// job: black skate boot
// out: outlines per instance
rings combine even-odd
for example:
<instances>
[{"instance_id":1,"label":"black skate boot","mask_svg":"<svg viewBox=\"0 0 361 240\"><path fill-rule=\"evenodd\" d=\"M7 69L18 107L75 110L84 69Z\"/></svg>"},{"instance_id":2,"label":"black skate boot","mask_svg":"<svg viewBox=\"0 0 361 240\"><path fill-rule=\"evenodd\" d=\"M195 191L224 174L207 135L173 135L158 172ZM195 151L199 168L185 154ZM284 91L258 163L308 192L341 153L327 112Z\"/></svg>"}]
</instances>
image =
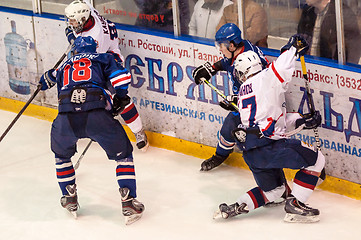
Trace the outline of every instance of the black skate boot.
<instances>
[{"instance_id":1,"label":"black skate boot","mask_svg":"<svg viewBox=\"0 0 361 240\"><path fill-rule=\"evenodd\" d=\"M208 171L218 166L224 162L227 158L229 156L220 156L222 155L215 154L210 158L202 162L200 171Z\"/></svg>"},{"instance_id":2,"label":"black skate boot","mask_svg":"<svg viewBox=\"0 0 361 240\"><path fill-rule=\"evenodd\" d=\"M146 135L144 131L144 129L140 130L139 132L135 133L136 141L137 148L144 152L148 149L149 145L149 143Z\"/></svg>"},{"instance_id":3,"label":"black skate boot","mask_svg":"<svg viewBox=\"0 0 361 240\"><path fill-rule=\"evenodd\" d=\"M214 217L212 218L217 219L221 217L225 219L241 214L245 214L249 212L250 211L246 209L247 205L244 203L243 202L240 206L237 201L236 203L229 205L228 205L225 203L220 204L219 206L219 210L215 212Z\"/></svg>"},{"instance_id":4,"label":"black skate boot","mask_svg":"<svg viewBox=\"0 0 361 240\"><path fill-rule=\"evenodd\" d=\"M77 212L79 204L78 205L77 196L76 184L72 184L74 185L67 185L66 188L68 195L65 195L61 197L60 202L62 207L66 209L76 218L77 218Z\"/></svg>"},{"instance_id":5,"label":"black skate boot","mask_svg":"<svg viewBox=\"0 0 361 240\"><path fill-rule=\"evenodd\" d=\"M287 198L285 206L286 215L283 221L290 222L310 223L319 221L319 215L320 213L318 209L314 209L299 201L292 195L289 195L291 196Z\"/></svg>"},{"instance_id":6,"label":"black skate boot","mask_svg":"<svg viewBox=\"0 0 361 240\"><path fill-rule=\"evenodd\" d=\"M128 225L140 219L145 208L143 204L134 198L130 196L129 197L130 190L127 188L119 188L119 191L121 195L122 205L122 212L125 217L125 221L126 225Z\"/></svg>"}]
</instances>

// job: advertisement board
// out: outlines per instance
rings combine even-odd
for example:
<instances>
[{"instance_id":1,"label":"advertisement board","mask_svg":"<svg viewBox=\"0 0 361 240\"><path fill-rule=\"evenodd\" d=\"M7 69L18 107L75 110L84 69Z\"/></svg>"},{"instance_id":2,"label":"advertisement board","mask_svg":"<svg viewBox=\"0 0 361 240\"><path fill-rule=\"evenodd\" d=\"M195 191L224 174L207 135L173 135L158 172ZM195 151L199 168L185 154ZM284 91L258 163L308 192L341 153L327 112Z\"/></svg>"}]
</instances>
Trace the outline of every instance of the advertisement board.
<instances>
[{"instance_id":1,"label":"advertisement board","mask_svg":"<svg viewBox=\"0 0 361 240\"><path fill-rule=\"evenodd\" d=\"M129 93L141 116L145 129L151 131L210 146L216 146L219 131L228 112L219 107L220 97L206 85L197 86L192 77L193 69L206 61L213 62L217 61L222 57L215 47L179 38L151 35L153 34L118 29L121 51L125 58L124 66L132 73L132 81ZM326 174L361 184L361 73L344 70L339 68L306 63L309 81L316 109L320 111L323 119L319 132L322 150L326 157ZM0 12L0 48L1 52L0 61L0 96L25 101L29 98L40 75L53 66L68 46L64 33L65 22L60 20L12 14ZM295 112L305 113L309 112L300 62L298 62L287 95L287 110ZM232 86L226 72L218 72L210 82L226 95L232 94ZM56 89L54 88L36 98L35 104L57 107ZM293 137L310 144L315 144L313 130L299 132ZM271 62L275 57L267 56ZM14 21L17 28L14 32Z\"/></svg>"}]
</instances>

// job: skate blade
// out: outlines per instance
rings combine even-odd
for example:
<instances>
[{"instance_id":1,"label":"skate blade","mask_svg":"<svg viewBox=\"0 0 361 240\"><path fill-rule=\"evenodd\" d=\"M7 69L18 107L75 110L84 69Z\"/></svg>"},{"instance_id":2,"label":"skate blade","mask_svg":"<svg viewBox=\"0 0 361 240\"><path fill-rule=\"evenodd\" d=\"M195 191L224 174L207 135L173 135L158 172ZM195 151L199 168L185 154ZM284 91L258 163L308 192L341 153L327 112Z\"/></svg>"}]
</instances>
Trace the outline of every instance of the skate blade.
<instances>
[{"instance_id":1,"label":"skate blade","mask_svg":"<svg viewBox=\"0 0 361 240\"><path fill-rule=\"evenodd\" d=\"M213 219L216 220L220 219L224 219L228 218L228 215L225 213L223 213L219 210L217 210L213 215Z\"/></svg>"},{"instance_id":2,"label":"skate blade","mask_svg":"<svg viewBox=\"0 0 361 240\"><path fill-rule=\"evenodd\" d=\"M284 220L285 222L294 223L312 223L320 221L319 216L320 215L310 216L304 216L296 214L286 213L285 218L284 216Z\"/></svg>"},{"instance_id":3,"label":"skate blade","mask_svg":"<svg viewBox=\"0 0 361 240\"><path fill-rule=\"evenodd\" d=\"M147 143L144 147L140 149L142 152L146 152L148 150L149 146L149 142L147 142Z\"/></svg>"},{"instance_id":4,"label":"skate blade","mask_svg":"<svg viewBox=\"0 0 361 240\"><path fill-rule=\"evenodd\" d=\"M139 220L142 216L142 214L134 214L130 216L125 216L125 224L128 225L129 225Z\"/></svg>"},{"instance_id":5,"label":"skate blade","mask_svg":"<svg viewBox=\"0 0 361 240\"><path fill-rule=\"evenodd\" d=\"M78 215L77 216L77 211L69 211L68 209L68 212L75 218L73 219L77 219Z\"/></svg>"}]
</instances>

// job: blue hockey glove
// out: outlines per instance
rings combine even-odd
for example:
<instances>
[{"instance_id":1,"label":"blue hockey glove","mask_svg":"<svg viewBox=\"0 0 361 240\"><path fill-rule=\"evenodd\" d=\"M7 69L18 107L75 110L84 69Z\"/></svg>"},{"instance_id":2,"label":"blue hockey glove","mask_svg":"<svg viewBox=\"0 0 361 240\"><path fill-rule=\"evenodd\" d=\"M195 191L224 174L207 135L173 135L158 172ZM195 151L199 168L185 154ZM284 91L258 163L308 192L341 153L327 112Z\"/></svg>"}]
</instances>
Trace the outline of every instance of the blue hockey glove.
<instances>
[{"instance_id":1,"label":"blue hockey glove","mask_svg":"<svg viewBox=\"0 0 361 240\"><path fill-rule=\"evenodd\" d=\"M207 62L203 64L194 69L192 74L193 78L194 79L196 84L198 85L203 83L202 78L204 78L207 80L208 80L218 72L212 67L212 65L208 62Z\"/></svg>"},{"instance_id":2,"label":"blue hockey glove","mask_svg":"<svg viewBox=\"0 0 361 240\"><path fill-rule=\"evenodd\" d=\"M127 95L121 98L117 94L113 97L113 101L112 112L113 116L116 116L121 113L124 109L130 102L130 97Z\"/></svg>"},{"instance_id":3,"label":"blue hockey glove","mask_svg":"<svg viewBox=\"0 0 361 240\"><path fill-rule=\"evenodd\" d=\"M236 95L230 95L232 96L227 96L227 100L222 100L224 101L219 102L219 105L223 108L228 111L237 111L237 110L232 103L234 103L236 106L238 101L238 96Z\"/></svg>"},{"instance_id":4,"label":"blue hockey glove","mask_svg":"<svg viewBox=\"0 0 361 240\"><path fill-rule=\"evenodd\" d=\"M304 129L315 129L319 126L321 125L322 118L319 111L315 111L314 114L309 113L304 115L303 116L301 119L297 119L296 122L296 128L297 128L303 124L304 124L303 130Z\"/></svg>"},{"instance_id":5,"label":"blue hockey glove","mask_svg":"<svg viewBox=\"0 0 361 240\"><path fill-rule=\"evenodd\" d=\"M41 90L46 90L52 87L56 84L56 79L53 75L53 71L54 73L55 69L50 69L50 70L44 73L41 77L39 83L40 84L42 85Z\"/></svg>"},{"instance_id":6,"label":"blue hockey glove","mask_svg":"<svg viewBox=\"0 0 361 240\"><path fill-rule=\"evenodd\" d=\"M305 55L309 49L309 45L303 36L299 34L296 34L291 37L286 45L281 48L281 53L282 53L287 50L289 50L293 45L296 49L296 55L301 56Z\"/></svg>"},{"instance_id":7,"label":"blue hockey glove","mask_svg":"<svg viewBox=\"0 0 361 240\"><path fill-rule=\"evenodd\" d=\"M70 45L71 44L75 41L76 38L72 29L69 25L67 28L66 26L65 32L67 39Z\"/></svg>"}]
</instances>

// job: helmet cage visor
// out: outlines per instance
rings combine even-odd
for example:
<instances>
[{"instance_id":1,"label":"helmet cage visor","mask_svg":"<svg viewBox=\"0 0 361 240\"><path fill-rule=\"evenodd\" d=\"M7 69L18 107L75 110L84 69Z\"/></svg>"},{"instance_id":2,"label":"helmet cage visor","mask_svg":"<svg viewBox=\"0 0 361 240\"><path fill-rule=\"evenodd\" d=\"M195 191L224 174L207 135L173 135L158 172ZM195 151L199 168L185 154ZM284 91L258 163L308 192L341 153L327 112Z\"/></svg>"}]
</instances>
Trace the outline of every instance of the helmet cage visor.
<instances>
[{"instance_id":1,"label":"helmet cage visor","mask_svg":"<svg viewBox=\"0 0 361 240\"><path fill-rule=\"evenodd\" d=\"M215 42L215 46L218 51L220 51L221 47L223 47L227 49L228 49L230 45L230 41L226 40L222 41L217 41Z\"/></svg>"},{"instance_id":2,"label":"helmet cage visor","mask_svg":"<svg viewBox=\"0 0 361 240\"><path fill-rule=\"evenodd\" d=\"M65 8L65 14L68 20L68 25L70 25L74 31L78 33L81 32L85 24L89 18L91 9L90 8L85 2L79 0L75 0Z\"/></svg>"},{"instance_id":3,"label":"helmet cage visor","mask_svg":"<svg viewBox=\"0 0 361 240\"><path fill-rule=\"evenodd\" d=\"M245 80L245 75L248 73L249 69L249 68L244 72L240 71L235 68L234 67L233 74L234 78L235 76L235 80L236 80L241 84L243 84L244 83L246 79Z\"/></svg>"}]
</instances>

